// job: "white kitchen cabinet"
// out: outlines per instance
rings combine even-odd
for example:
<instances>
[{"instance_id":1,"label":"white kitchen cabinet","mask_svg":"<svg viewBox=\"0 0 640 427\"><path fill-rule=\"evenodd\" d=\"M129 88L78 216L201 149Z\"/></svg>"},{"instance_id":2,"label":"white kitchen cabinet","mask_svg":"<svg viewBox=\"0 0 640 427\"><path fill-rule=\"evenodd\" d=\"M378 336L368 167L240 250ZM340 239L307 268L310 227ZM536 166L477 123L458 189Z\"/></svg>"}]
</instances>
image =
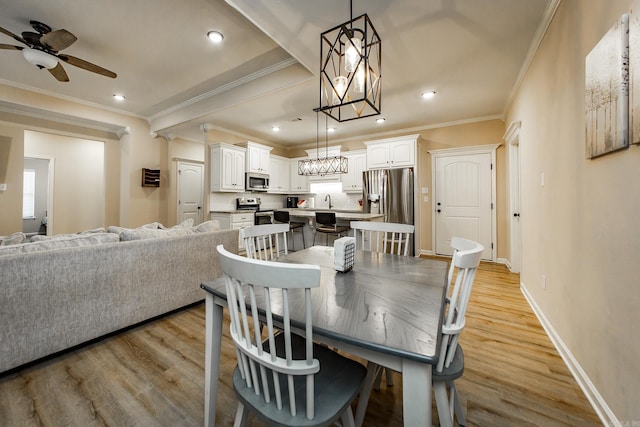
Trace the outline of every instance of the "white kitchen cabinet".
<instances>
[{"instance_id":1,"label":"white kitchen cabinet","mask_svg":"<svg viewBox=\"0 0 640 427\"><path fill-rule=\"evenodd\" d=\"M366 142L367 150L366 156L367 165L367 169L392 168L406 167L415 166L415 160L417 139L420 135L410 135L406 136Z\"/></svg>"},{"instance_id":2,"label":"white kitchen cabinet","mask_svg":"<svg viewBox=\"0 0 640 427\"><path fill-rule=\"evenodd\" d=\"M355 192L362 192L363 178L362 173L367 169L367 154L365 150L357 150L359 151L346 152L342 154L348 159L348 173L343 175L342 176L342 185L343 191L348 193Z\"/></svg>"},{"instance_id":3,"label":"white kitchen cabinet","mask_svg":"<svg viewBox=\"0 0 640 427\"><path fill-rule=\"evenodd\" d=\"M291 193L298 194L305 194L309 192L309 181L308 176L298 174L298 160L302 160L305 158L298 158L289 160L290 178L290 187Z\"/></svg>"},{"instance_id":4,"label":"white kitchen cabinet","mask_svg":"<svg viewBox=\"0 0 640 427\"><path fill-rule=\"evenodd\" d=\"M290 192L290 174L289 159L276 156L271 156L271 169L268 193L277 193L281 194Z\"/></svg>"},{"instance_id":5,"label":"white kitchen cabinet","mask_svg":"<svg viewBox=\"0 0 640 427\"><path fill-rule=\"evenodd\" d=\"M222 143L219 143L210 145L210 192L242 192L245 188L244 182L245 162L245 149L240 147Z\"/></svg>"},{"instance_id":6,"label":"white kitchen cabinet","mask_svg":"<svg viewBox=\"0 0 640 427\"><path fill-rule=\"evenodd\" d=\"M250 172L266 174L270 174L271 170L270 164L271 160L270 152L273 148L267 146L248 141L249 142L238 144L246 149L246 172Z\"/></svg>"},{"instance_id":7,"label":"white kitchen cabinet","mask_svg":"<svg viewBox=\"0 0 640 427\"><path fill-rule=\"evenodd\" d=\"M221 230L230 230L241 229L252 226L255 224L254 211L248 211L246 212L237 213L225 212L212 212L210 218L212 220L216 220L219 222ZM238 248L240 253L244 253L244 245L239 235L239 244Z\"/></svg>"}]
</instances>

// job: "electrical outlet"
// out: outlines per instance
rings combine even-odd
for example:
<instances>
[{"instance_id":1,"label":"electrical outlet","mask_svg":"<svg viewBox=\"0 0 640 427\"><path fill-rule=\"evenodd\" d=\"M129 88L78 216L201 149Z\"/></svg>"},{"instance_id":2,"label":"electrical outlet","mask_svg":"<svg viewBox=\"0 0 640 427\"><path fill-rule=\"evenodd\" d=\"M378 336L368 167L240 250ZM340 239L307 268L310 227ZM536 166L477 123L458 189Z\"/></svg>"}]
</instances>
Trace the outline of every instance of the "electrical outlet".
<instances>
[{"instance_id":1,"label":"electrical outlet","mask_svg":"<svg viewBox=\"0 0 640 427\"><path fill-rule=\"evenodd\" d=\"M7 187L8 187L6 183L1 183L0 186L0 191L7 191Z\"/></svg>"},{"instance_id":2,"label":"electrical outlet","mask_svg":"<svg viewBox=\"0 0 640 427\"><path fill-rule=\"evenodd\" d=\"M541 277L541 282L542 288L546 290L546 275L543 274Z\"/></svg>"}]
</instances>

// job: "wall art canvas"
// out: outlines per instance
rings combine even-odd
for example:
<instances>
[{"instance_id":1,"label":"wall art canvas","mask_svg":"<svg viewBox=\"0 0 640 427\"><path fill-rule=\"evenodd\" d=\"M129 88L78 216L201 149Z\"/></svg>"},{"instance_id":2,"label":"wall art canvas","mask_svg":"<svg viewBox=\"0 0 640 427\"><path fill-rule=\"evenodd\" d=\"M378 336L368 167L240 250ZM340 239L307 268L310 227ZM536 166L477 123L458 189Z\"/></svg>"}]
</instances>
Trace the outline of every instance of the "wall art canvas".
<instances>
[{"instance_id":1,"label":"wall art canvas","mask_svg":"<svg viewBox=\"0 0 640 427\"><path fill-rule=\"evenodd\" d=\"M640 144L640 0L634 0L629 15L629 62L630 88L629 111L630 141L631 144Z\"/></svg>"},{"instance_id":2,"label":"wall art canvas","mask_svg":"<svg viewBox=\"0 0 640 427\"><path fill-rule=\"evenodd\" d=\"M586 146L586 158L594 158L629 146L629 14L624 14L598 43L586 57L585 66Z\"/></svg>"}]
</instances>

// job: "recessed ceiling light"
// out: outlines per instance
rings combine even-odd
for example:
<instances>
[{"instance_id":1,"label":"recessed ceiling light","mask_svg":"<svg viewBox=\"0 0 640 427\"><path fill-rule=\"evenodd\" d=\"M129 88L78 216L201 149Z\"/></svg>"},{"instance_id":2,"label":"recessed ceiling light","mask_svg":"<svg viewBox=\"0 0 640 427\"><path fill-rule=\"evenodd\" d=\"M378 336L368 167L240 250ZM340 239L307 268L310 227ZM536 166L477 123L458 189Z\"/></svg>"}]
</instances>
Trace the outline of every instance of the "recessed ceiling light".
<instances>
[{"instance_id":1,"label":"recessed ceiling light","mask_svg":"<svg viewBox=\"0 0 640 427\"><path fill-rule=\"evenodd\" d=\"M376 118L376 123L380 124L384 123L386 119L384 118L378 118L377 120Z\"/></svg>"},{"instance_id":2,"label":"recessed ceiling light","mask_svg":"<svg viewBox=\"0 0 640 427\"><path fill-rule=\"evenodd\" d=\"M280 131L280 127L278 126L273 126L272 129L273 132L278 132Z\"/></svg>"},{"instance_id":3,"label":"recessed ceiling light","mask_svg":"<svg viewBox=\"0 0 640 427\"><path fill-rule=\"evenodd\" d=\"M425 91L427 92L423 92L421 96L422 96L423 99L429 99L433 98L436 94L436 92L434 91Z\"/></svg>"},{"instance_id":4,"label":"recessed ceiling light","mask_svg":"<svg viewBox=\"0 0 640 427\"><path fill-rule=\"evenodd\" d=\"M327 127L327 132L332 133L334 133L336 129L332 127L328 128Z\"/></svg>"},{"instance_id":5,"label":"recessed ceiling light","mask_svg":"<svg viewBox=\"0 0 640 427\"><path fill-rule=\"evenodd\" d=\"M120 102L125 100L126 99L124 95L118 94L114 94L113 96L116 101L120 101Z\"/></svg>"},{"instance_id":6,"label":"recessed ceiling light","mask_svg":"<svg viewBox=\"0 0 640 427\"><path fill-rule=\"evenodd\" d=\"M214 43L220 43L224 38L223 34L221 32L215 31L211 31L207 33L207 37Z\"/></svg>"}]
</instances>

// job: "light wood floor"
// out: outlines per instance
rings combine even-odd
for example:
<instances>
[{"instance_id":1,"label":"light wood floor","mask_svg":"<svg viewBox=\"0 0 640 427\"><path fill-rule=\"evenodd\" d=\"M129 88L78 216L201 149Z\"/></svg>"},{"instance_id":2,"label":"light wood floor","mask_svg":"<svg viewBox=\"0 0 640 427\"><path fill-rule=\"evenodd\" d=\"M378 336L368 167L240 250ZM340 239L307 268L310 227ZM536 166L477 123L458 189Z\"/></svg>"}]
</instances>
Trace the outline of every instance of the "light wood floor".
<instances>
[{"instance_id":1,"label":"light wood floor","mask_svg":"<svg viewBox=\"0 0 640 427\"><path fill-rule=\"evenodd\" d=\"M199 305L44 362L0 377L0 426L199 426L203 425L204 367L204 305ZM554 348L519 290L519 276L509 273L504 266L483 263L477 275L467 316L467 326L460 339L465 351L465 374L457 383L469 426L597 426L601 423ZM402 426L402 378L396 374L394 386L373 393L364 423L369 426ZM228 378L235 364L235 356L230 339L223 337L222 371L217 414L218 426L232 426L236 403ZM433 424L438 425L435 407ZM251 425L261 425L253 419Z\"/></svg>"}]
</instances>

